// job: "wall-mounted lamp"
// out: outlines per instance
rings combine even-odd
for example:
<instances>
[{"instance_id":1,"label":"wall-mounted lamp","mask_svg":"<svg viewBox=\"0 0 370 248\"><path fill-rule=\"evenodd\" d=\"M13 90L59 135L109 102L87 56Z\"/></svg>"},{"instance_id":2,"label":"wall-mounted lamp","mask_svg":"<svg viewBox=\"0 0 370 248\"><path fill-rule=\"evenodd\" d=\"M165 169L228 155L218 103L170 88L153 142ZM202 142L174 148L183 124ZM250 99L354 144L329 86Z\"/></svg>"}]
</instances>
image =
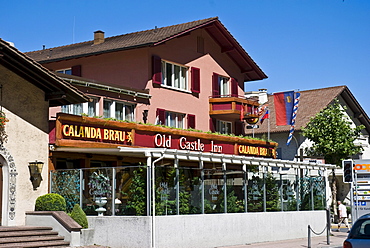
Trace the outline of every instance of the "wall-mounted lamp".
<instances>
[{"instance_id":1,"label":"wall-mounted lamp","mask_svg":"<svg viewBox=\"0 0 370 248\"><path fill-rule=\"evenodd\" d=\"M45 163L36 160L35 162L29 162L29 165L30 179L33 186L34 191L35 190L39 187L42 180L41 171L42 173L43 164Z\"/></svg>"}]
</instances>

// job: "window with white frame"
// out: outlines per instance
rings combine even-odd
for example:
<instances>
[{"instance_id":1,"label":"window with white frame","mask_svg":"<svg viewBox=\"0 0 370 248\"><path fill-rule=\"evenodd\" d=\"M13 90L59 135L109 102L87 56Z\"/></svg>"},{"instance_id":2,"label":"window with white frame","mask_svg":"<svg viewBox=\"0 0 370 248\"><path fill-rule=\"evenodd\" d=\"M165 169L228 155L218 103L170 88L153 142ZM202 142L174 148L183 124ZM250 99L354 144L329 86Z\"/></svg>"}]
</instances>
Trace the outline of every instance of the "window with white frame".
<instances>
[{"instance_id":1,"label":"window with white frame","mask_svg":"<svg viewBox=\"0 0 370 248\"><path fill-rule=\"evenodd\" d=\"M170 63L166 61L162 61L162 83L163 85L183 90L188 90L188 69L187 67L176 64Z\"/></svg>"},{"instance_id":2,"label":"window with white frame","mask_svg":"<svg viewBox=\"0 0 370 248\"><path fill-rule=\"evenodd\" d=\"M114 118L114 116L112 116L112 113L114 113L114 109L112 112L112 107L114 106L113 103L113 101L104 99L103 104L103 118Z\"/></svg>"},{"instance_id":3,"label":"window with white frame","mask_svg":"<svg viewBox=\"0 0 370 248\"><path fill-rule=\"evenodd\" d=\"M64 69L56 70L57 73L61 73L69 75L72 75L72 69L71 68L68 68Z\"/></svg>"},{"instance_id":4,"label":"window with white frame","mask_svg":"<svg viewBox=\"0 0 370 248\"><path fill-rule=\"evenodd\" d=\"M232 132L232 122L223 121L221 120L217 120L216 125L216 132L218 132L222 134L231 134Z\"/></svg>"},{"instance_id":5,"label":"window with white frame","mask_svg":"<svg viewBox=\"0 0 370 248\"><path fill-rule=\"evenodd\" d=\"M165 124L166 126L178 128L184 128L184 121L185 115L180 113L178 113L166 111Z\"/></svg>"},{"instance_id":6,"label":"window with white frame","mask_svg":"<svg viewBox=\"0 0 370 248\"><path fill-rule=\"evenodd\" d=\"M135 105L131 104L123 103L119 102L115 102L115 117L117 120L121 120L134 121L134 113Z\"/></svg>"},{"instance_id":7,"label":"window with white frame","mask_svg":"<svg viewBox=\"0 0 370 248\"><path fill-rule=\"evenodd\" d=\"M133 104L105 99L103 102L103 117L106 118L113 118L119 120L135 121L134 115L135 105Z\"/></svg>"},{"instance_id":8,"label":"window with white frame","mask_svg":"<svg viewBox=\"0 0 370 248\"><path fill-rule=\"evenodd\" d=\"M70 114L79 115L86 114L91 117L96 116L97 116L98 100L93 98L92 101L88 102L75 104L67 105L63 105L61 108L61 112Z\"/></svg>"},{"instance_id":9,"label":"window with white frame","mask_svg":"<svg viewBox=\"0 0 370 248\"><path fill-rule=\"evenodd\" d=\"M83 104L81 103L77 103L79 104L74 104L66 105L62 106L61 112L66 113L76 115L81 115L83 112Z\"/></svg>"},{"instance_id":10,"label":"window with white frame","mask_svg":"<svg viewBox=\"0 0 370 248\"><path fill-rule=\"evenodd\" d=\"M220 96L222 97L229 96L230 94L230 87L229 78L221 76L219 76L219 82Z\"/></svg>"},{"instance_id":11,"label":"window with white frame","mask_svg":"<svg viewBox=\"0 0 370 248\"><path fill-rule=\"evenodd\" d=\"M87 110L88 111L84 111L84 113L88 112L87 113L89 117L93 117L99 115L97 114L98 104L98 99L92 99L92 101L88 102L84 107L87 105Z\"/></svg>"}]
</instances>

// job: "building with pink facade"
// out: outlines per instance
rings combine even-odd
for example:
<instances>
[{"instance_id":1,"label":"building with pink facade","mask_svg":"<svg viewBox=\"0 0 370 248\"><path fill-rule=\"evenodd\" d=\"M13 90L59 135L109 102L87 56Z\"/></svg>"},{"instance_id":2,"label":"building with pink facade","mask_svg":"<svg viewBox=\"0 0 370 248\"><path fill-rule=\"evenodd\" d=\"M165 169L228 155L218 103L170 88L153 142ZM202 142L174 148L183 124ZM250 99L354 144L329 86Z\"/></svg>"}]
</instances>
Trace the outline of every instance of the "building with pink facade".
<instances>
[{"instance_id":1,"label":"building with pink facade","mask_svg":"<svg viewBox=\"0 0 370 248\"><path fill-rule=\"evenodd\" d=\"M160 123L170 127L198 129L204 131L213 131L224 133L242 134L242 124L240 120L240 109L245 106L252 114L254 108L259 106L254 100L247 101L244 97L244 82L263 79L267 77L264 73L217 18L210 18L204 20L106 38L103 31L96 31L92 41L26 53L31 57L41 63L52 71L64 73L88 79L84 84L81 79L71 78L70 82L81 89L92 98L92 102L71 107L62 111L73 114L79 114L84 113L90 116L102 116L108 118L141 122Z\"/></svg>"},{"instance_id":2,"label":"building with pink facade","mask_svg":"<svg viewBox=\"0 0 370 248\"><path fill-rule=\"evenodd\" d=\"M31 52L27 54L90 97L89 102L50 108L50 191L59 193L65 197L70 208L78 202L89 217L89 225L95 229L94 243L114 247L210 247L306 236L306 228L300 229L299 225L310 223L324 224L326 200L326 171L331 165L276 160L276 142L243 136L245 123L258 122L258 98L244 98L244 82L265 79L265 74L217 18L210 18L202 20L106 38L103 31L95 31L93 40L85 42ZM285 221L300 218L300 223L291 224L288 232L280 233L275 230L286 230ZM315 194L301 188L311 184L306 182L315 182ZM290 168L293 174L283 173L282 168ZM264 215L249 214L245 212L265 212ZM263 224L255 227L255 218ZM276 211L283 212L277 216Z\"/></svg>"}]
</instances>

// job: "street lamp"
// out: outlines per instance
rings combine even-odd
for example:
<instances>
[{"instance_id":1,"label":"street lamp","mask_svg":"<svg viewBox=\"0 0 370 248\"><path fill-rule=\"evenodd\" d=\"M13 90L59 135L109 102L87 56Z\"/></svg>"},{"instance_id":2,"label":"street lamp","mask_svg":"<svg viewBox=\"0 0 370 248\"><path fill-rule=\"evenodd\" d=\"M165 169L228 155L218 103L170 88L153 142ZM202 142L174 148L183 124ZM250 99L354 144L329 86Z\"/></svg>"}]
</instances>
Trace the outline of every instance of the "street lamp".
<instances>
[{"instance_id":1,"label":"street lamp","mask_svg":"<svg viewBox=\"0 0 370 248\"><path fill-rule=\"evenodd\" d=\"M45 163L36 160L35 162L29 162L29 165L30 179L33 186L33 190L35 190L39 187L42 180L41 171L42 173L43 164Z\"/></svg>"}]
</instances>

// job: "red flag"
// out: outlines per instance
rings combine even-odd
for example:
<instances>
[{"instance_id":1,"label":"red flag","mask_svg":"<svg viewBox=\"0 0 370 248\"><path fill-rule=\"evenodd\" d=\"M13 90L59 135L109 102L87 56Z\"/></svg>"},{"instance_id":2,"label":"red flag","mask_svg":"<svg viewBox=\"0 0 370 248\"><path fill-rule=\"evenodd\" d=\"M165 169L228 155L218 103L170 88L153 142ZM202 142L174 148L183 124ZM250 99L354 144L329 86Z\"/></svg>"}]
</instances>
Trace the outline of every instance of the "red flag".
<instances>
[{"instance_id":1,"label":"red flag","mask_svg":"<svg viewBox=\"0 0 370 248\"><path fill-rule=\"evenodd\" d=\"M267 110L261 119L260 122L262 124L264 120L269 118L269 110Z\"/></svg>"}]
</instances>

